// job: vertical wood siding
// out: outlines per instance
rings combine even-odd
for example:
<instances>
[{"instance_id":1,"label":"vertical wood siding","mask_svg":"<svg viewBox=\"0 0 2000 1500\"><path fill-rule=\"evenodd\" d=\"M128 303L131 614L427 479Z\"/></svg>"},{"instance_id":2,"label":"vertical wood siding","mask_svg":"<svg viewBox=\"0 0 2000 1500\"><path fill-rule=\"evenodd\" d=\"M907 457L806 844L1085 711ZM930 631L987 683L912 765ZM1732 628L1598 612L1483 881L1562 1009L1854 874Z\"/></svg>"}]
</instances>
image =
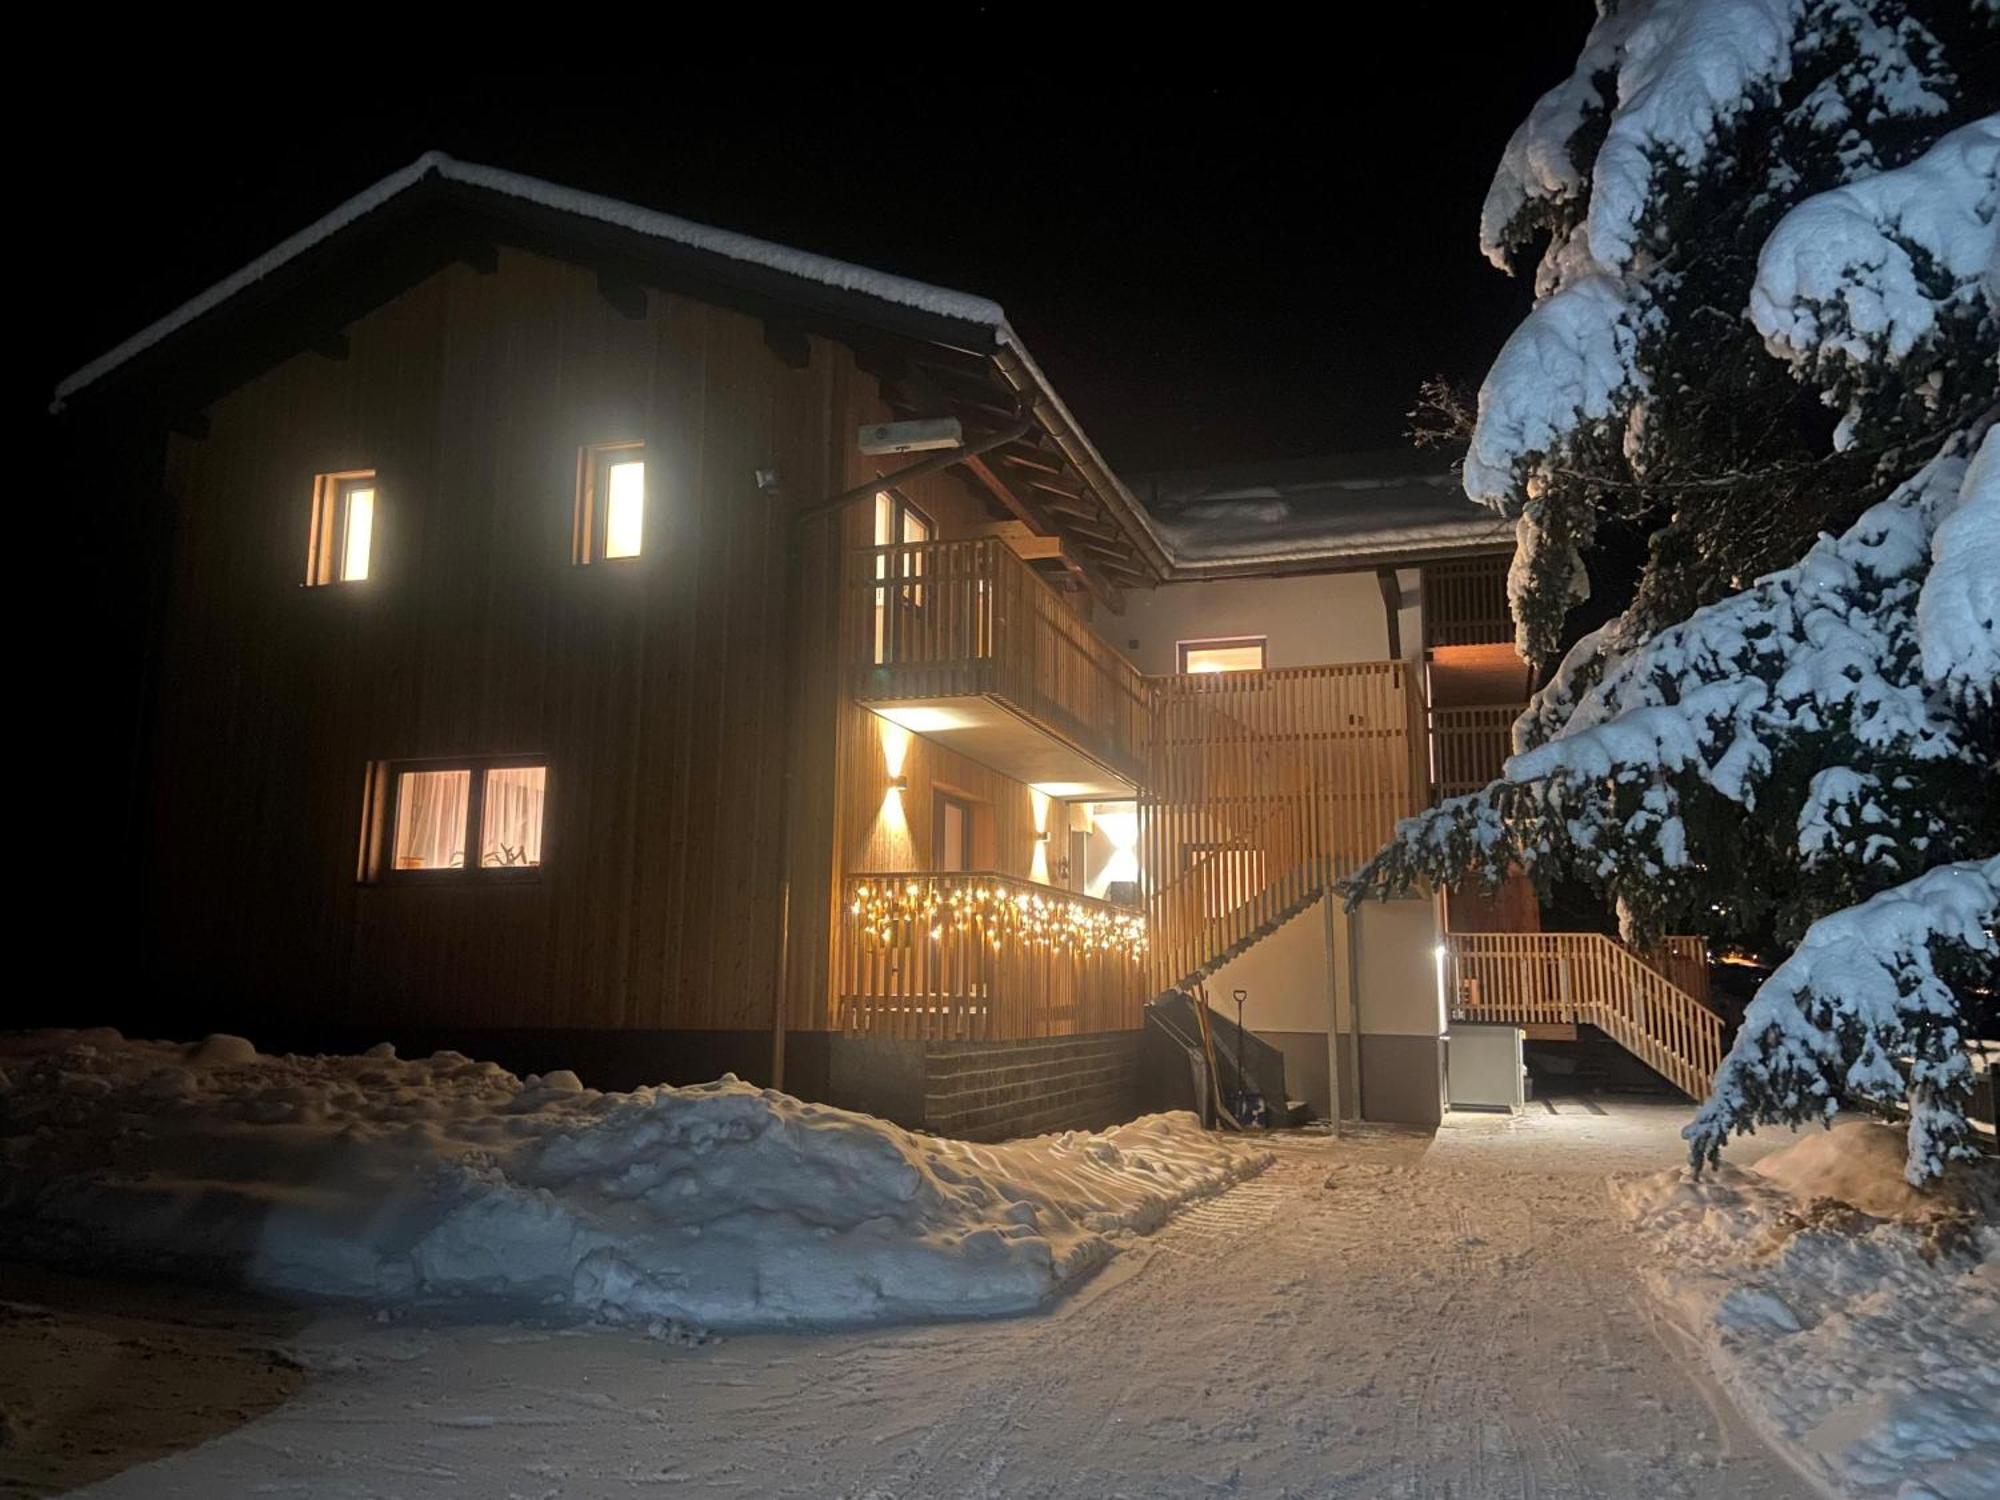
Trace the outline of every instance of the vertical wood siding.
<instances>
[{"instance_id":1,"label":"vertical wood siding","mask_svg":"<svg viewBox=\"0 0 2000 1500\"><path fill-rule=\"evenodd\" d=\"M643 319L627 319L603 301L591 272L505 251L497 274L448 269L352 326L345 361L301 354L215 404L206 440L175 440L168 459L175 534L152 777L150 969L169 990L220 1010L359 1024L731 1028L768 1026L776 989L785 683L779 678L787 512L755 486L754 470L776 466L790 503L809 503L846 481L842 437L873 392L845 349L814 339L807 368L790 369L770 352L755 318L655 293ZM539 752L549 763L545 867L532 883L364 886L355 882L365 766L376 759ZM838 571L822 556L840 528L821 524L807 536L803 679L791 727L801 759L790 844L806 904L795 904L796 998L824 990L826 893L830 889L838 672L814 654L837 620ZM629 439L648 443L647 535L642 559L577 567L569 556L579 446ZM353 467L379 472L374 576L353 586L302 588L313 475Z\"/></svg>"}]
</instances>

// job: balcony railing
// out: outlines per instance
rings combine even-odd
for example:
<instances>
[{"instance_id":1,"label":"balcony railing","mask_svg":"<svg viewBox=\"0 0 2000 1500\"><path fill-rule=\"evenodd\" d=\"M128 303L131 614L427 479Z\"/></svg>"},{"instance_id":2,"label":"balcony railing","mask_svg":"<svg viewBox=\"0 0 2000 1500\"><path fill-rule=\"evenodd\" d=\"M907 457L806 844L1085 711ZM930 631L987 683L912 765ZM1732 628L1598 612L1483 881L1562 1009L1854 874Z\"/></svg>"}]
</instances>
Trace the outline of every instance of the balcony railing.
<instances>
[{"instance_id":1,"label":"balcony railing","mask_svg":"<svg viewBox=\"0 0 2000 1500\"><path fill-rule=\"evenodd\" d=\"M1389 839L1398 820L1420 809L1426 794L1420 688L1416 671L1407 663L1391 661L1151 679L1156 695L1153 753L1140 809L1143 861L1157 882L1150 895L1155 986L1176 985L1211 969L1315 901L1331 882L1352 873Z\"/></svg>"},{"instance_id":2,"label":"balcony railing","mask_svg":"<svg viewBox=\"0 0 2000 1500\"><path fill-rule=\"evenodd\" d=\"M975 695L996 698L1127 780L1137 781L1144 769L1150 718L1147 682L1125 658L1098 637L1063 599L997 538L887 545L861 550L849 558L849 659L854 665L854 694L862 702L918 701Z\"/></svg>"},{"instance_id":3,"label":"balcony railing","mask_svg":"<svg viewBox=\"0 0 2000 1500\"><path fill-rule=\"evenodd\" d=\"M1138 1028L1146 995L1145 920L1139 912L1020 878L987 872L857 874L845 881L835 1026L849 1033L938 1040L1015 1040Z\"/></svg>"},{"instance_id":4,"label":"balcony railing","mask_svg":"<svg viewBox=\"0 0 2000 1500\"><path fill-rule=\"evenodd\" d=\"M1525 703L1433 709L1431 716L1433 743L1433 777L1440 799L1476 792L1498 777L1505 762L1513 754L1512 727L1525 709Z\"/></svg>"},{"instance_id":5,"label":"balcony railing","mask_svg":"<svg viewBox=\"0 0 2000 1500\"><path fill-rule=\"evenodd\" d=\"M1508 557L1478 557L1427 564L1423 570L1424 622L1427 648L1512 643L1516 635L1507 597Z\"/></svg>"}]
</instances>

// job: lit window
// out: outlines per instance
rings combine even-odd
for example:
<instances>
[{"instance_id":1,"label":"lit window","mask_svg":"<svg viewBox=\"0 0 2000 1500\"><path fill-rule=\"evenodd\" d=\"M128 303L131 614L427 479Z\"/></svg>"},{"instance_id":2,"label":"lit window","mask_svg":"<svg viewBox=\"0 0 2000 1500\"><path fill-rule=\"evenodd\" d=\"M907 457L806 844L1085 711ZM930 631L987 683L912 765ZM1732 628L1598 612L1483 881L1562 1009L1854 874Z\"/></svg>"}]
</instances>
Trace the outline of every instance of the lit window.
<instances>
[{"instance_id":1,"label":"lit window","mask_svg":"<svg viewBox=\"0 0 2000 1500\"><path fill-rule=\"evenodd\" d=\"M1179 670L1184 673L1216 673L1264 670L1265 664L1265 637L1216 640L1183 641L1179 645Z\"/></svg>"},{"instance_id":2,"label":"lit window","mask_svg":"<svg viewBox=\"0 0 2000 1500\"><path fill-rule=\"evenodd\" d=\"M892 577L919 578L925 573L927 553L923 545L934 539L935 529L929 518L894 491L881 491L876 496L874 515L875 578L885 580ZM879 586L875 592L874 663L882 664L894 661L896 640L913 626L911 613L925 604L923 587L911 585L895 590Z\"/></svg>"},{"instance_id":3,"label":"lit window","mask_svg":"<svg viewBox=\"0 0 2000 1500\"><path fill-rule=\"evenodd\" d=\"M307 577L308 585L359 582L370 577L378 492L374 471L350 471L318 475L315 481Z\"/></svg>"},{"instance_id":4,"label":"lit window","mask_svg":"<svg viewBox=\"0 0 2000 1500\"><path fill-rule=\"evenodd\" d=\"M471 769L404 771L396 777L396 804L394 866L397 870L434 870L463 868L472 776Z\"/></svg>"},{"instance_id":5,"label":"lit window","mask_svg":"<svg viewBox=\"0 0 2000 1500\"><path fill-rule=\"evenodd\" d=\"M584 448L580 454L573 555L577 563L640 557L643 549L646 501L646 450L642 443L619 443Z\"/></svg>"},{"instance_id":6,"label":"lit window","mask_svg":"<svg viewBox=\"0 0 2000 1500\"><path fill-rule=\"evenodd\" d=\"M482 867L493 868L540 866L546 768L537 765L494 768L484 774L480 846Z\"/></svg>"},{"instance_id":7,"label":"lit window","mask_svg":"<svg viewBox=\"0 0 2000 1500\"><path fill-rule=\"evenodd\" d=\"M442 765L382 766L372 780L388 795L388 872L532 870L542 864L546 779L545 765L496 760ZM379 854L365 860L364 878L383 869ZM476 846L468 837L475 828L479 835ZM380 850L379 833L368 840ZM477 859L468 860L468 850L476 847Z\"/></svg>"}]
</instances>

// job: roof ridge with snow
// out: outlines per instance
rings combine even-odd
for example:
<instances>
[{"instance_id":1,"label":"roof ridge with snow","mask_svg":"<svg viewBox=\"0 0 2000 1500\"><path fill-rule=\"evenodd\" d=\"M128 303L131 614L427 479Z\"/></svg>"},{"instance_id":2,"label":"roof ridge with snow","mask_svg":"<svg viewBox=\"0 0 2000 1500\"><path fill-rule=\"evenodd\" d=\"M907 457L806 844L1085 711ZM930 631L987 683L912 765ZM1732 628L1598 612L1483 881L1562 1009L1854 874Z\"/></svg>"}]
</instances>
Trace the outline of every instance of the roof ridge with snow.
<instances>
[{"instance_id":1,"label":"roof ridge with snow","mask_svg":"<svg viewBox=\"0 0 2000 1500\"><path fill-rule=\"evenodd\" d=\"M984 326L1019 349L997 301L790 247L499 168L459 160L443 152L430 151L339 204L327 214L63 379L55 388L51 411L59 411L69 398L223 304L330 237L431 177L497 193L525 202L587 218L679 245L929 314Z\"/></svg>"}]
</instances>

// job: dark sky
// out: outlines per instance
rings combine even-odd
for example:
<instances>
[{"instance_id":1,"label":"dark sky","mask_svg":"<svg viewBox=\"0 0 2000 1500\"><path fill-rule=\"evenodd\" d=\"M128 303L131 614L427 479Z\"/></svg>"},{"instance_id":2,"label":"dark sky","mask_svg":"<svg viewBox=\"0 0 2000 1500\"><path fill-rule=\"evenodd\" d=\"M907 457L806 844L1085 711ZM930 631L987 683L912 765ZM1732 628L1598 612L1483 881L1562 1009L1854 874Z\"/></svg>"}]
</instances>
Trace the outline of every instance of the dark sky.
<instances>
[{"instance_id":1,"label":"dark sky","mask_svg":"<svg viewBox=\"0 0 2000 1500\"><path fill-rule=\"evenodd\" d=\"M744 62L742 50L646 46L643 87L621 87L618 67L583 75L496 75L464 65L444 75L370 76L302 94L296 84L210 86L175 69L122 85L122 129L54 144L34 157L54 235L56 301L44 335L42 387L429 147L998 299L1113 463L1129 471L1400 445L1417 382L1434 372L1473 384L1526 306L1526 287L1487 267L1475 248L1478 207L1502 144L1537 95L1568 70L1592 13L1588 0L1530 5L1406 4L1384 8L1366 31L1329 6L1313 34L1256 31L1257 60L1137 62L1114 36L1049 35L1046 23L936 10L915 13L914 31L837 59ZM1171 24L1163 9L1147 12L1149 34Z\"/></svg>"}]
</instances>

